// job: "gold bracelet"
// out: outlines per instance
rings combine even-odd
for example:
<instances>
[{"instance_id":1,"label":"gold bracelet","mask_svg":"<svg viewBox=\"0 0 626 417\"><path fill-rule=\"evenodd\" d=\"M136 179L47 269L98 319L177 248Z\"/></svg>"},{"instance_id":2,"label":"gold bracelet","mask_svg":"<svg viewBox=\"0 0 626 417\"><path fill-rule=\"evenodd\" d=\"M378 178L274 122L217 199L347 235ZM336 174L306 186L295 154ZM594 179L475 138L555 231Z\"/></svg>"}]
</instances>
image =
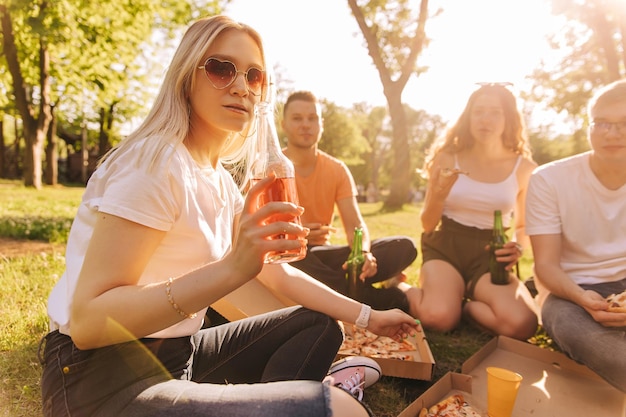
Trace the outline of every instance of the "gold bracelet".
<instances>
[{"instance_id":1,"label":"gold bracelet","mask_svg":"<svg viewBox=\"0 0 626 417\"><path fill-rule=\"evenodd\" d=\"M171 285L174 279L170 277L167 282L166 285L166 292L167 298L169 303L176 312L181 316L185 318L192 319L194 319L197 315L196 313L188 314L180 308L176 302L175 302L171 293Z\"/></svg>"}]
</instances>

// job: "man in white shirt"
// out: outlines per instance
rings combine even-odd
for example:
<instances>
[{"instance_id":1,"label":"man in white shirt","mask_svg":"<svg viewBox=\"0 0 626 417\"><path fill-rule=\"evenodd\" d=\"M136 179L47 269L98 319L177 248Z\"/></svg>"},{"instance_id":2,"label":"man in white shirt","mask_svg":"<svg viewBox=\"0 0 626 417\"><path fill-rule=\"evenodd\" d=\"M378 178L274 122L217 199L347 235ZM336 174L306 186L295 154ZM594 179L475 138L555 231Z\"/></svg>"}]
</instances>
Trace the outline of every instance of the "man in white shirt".
<instances>
[{"instance_id":1,"label":"man in white shirt","mask_svg":"<svg viewBox=\"0 0 626 417\"><path fill-rule=\"evenodd\" d=\"M590 151L544 165L536 169L531 178L526 199L526 231L532 243L543 325L548 333L561 349L574 359L588 366L611 384L626 393L626 313L609 312L606 296L626 290L626 79L605 86L593 97L588 106Z\"/></svg>"}]
</instances>

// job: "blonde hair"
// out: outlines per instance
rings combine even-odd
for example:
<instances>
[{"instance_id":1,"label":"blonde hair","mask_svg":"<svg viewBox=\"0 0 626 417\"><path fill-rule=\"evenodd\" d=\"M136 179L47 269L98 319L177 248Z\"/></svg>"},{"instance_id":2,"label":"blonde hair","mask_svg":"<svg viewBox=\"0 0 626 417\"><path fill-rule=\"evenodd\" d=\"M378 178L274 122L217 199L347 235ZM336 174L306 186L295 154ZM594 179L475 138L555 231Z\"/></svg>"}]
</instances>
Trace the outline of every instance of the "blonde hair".
<instances>
[{"instance_id":1,"label":"blonde hair","mask_svg":"<svg viewBox=\"0 0 626 417\"><path fill-rule=\"evenodd\" d=\"M472 93L462 113L456 122L446 131L445 135L436 139L427 152L422 175L427 178L428 174L437 155L441 152L456 153L472 147L474 143L474 139L470 131L470 117L471 111L476 101L480 96L488 94L498 97L503 109L505 120L505 127L502 137L504 145L512 151L529 159L532 158L524 121L521 113L517 107L516 99L512 92L503 85L493 84L488 84L482 86Z\"/></svg>"},{"instance_id":2,"label":"blonde hair","mask_svg":"<svg viewBox=\"0 0 626 417\"><path fill-rule=\"evenodd\" d=\"M186 31L173 57L159 92L149 113L141 125L118 145L105 155L102 162L114 159L139 140L148 139L137 160L148 159L152 168L168 146L177 146L186 138L190 129L189 103L188 98L190 92L194 87L194 75L207 51L220 34L228 30L237 30L248 34L256 43L260 51L264 67L267 72L266 59L260 34L248 25L237 22L224 15L218 15L201 19L193 23ZM249 138L256 119L254 115L249 125L230 140L223 150L220 159L235 169L245 170L245 162L256 138ZM270 77L266 76L261 100L266 99ZM244 166L240 167L243 161Z\"/></svg>"}]
</instances>

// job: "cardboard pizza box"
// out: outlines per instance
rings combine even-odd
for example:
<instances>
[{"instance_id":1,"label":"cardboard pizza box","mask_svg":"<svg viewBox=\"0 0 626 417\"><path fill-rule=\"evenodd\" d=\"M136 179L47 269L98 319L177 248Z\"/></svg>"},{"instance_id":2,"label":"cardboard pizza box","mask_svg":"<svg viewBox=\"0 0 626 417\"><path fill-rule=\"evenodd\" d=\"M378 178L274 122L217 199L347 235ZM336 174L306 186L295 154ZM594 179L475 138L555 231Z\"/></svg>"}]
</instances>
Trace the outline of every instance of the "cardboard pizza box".
<instances>
[{"instance_id":1,"label":"cardboard pizza box","mask_svg":"<svg viewBox=\"0 0 626 417\"><path fill-rule=\"evenodd\" d=\"M369 356L379 364L383 375L388 376L398 377L422 380L431 380L433 373L435 361L429 346L425 333L422 331L413 336L408 336L408 342L415 346L415 350L403 352L401 353L407 355L410 359L404 360ZM344 324L344 328L347 335L351 333L352 325L348 324ZM336 357L340 358L353 355L339 353ZM384 337L378 337L381 339L393 340L392 339ZM368 356L362 353L358 353L359 355Z\"/></svg>"},{"instance_id":2,"label":"cardboard pizza box","mask_svg":"<svg viewBox=\"0 0 626 417\"><path fill-rule=\"evenodd\" d=\"M212 308L229 321L234 321L248 317L273 311L286 307L295 305L295 303L287 298L274 292L257 279L253 279L216 302L212 304Z\"/></svg>"},{"instance_id":3,"label":"cardboard pizza box","mask_svg":"<svg viewBox=\"0 0 626 417\"><path fill-rule=\"evenodd\" d=\"M233 321L294 305L295 303L283 296L272 291L257 279L253 279L241 287L214 303L210 306L229 321ZM419 333L414 337L408 338L416 347L416 351L406 352L411 355L414 360L408 361L392 359L372 358L380 364L383 375L424 380L431 380L435 362L424 333ZM338 355L339 358L347 355ZM350 324L344 327L349 328Z\"/></svg>"},{"instance_id":4,"label":"cardboard pizza box","mask_svg":"<svg viewBox=\"0 0 626 417\"><path fill-rule=\"evenodd\" d=\"M451 395L458 393L462 394L468 403L472 404L472 400L471 396L472 390L472 378L471 376L458 373L448 372L400 413L397 417L417 417L423 408L428 408Z\"/></svg>"},{"instance_id":5,"label":"cardboard pizza box","mask_svg":"<svg viewBox=\"0 0 626 417\"><path fill-rule=\"evenodd\" d=\"M500 336L489 342L462 365L462 376L445 377L436 383L404 410L398 417L416 417L423 406L428 408L449 395L456 389L465 392L464 396L470 405L486 417L486 367L493 366L506 368L519 373L524 377L519 390L512 417L589 417L626 417L626 395L610 385L586 367L570 359L564 354L540 348L528 343ZM468 377L471 387L460 384L458 378Z\"/></svg>"}]
</instances>

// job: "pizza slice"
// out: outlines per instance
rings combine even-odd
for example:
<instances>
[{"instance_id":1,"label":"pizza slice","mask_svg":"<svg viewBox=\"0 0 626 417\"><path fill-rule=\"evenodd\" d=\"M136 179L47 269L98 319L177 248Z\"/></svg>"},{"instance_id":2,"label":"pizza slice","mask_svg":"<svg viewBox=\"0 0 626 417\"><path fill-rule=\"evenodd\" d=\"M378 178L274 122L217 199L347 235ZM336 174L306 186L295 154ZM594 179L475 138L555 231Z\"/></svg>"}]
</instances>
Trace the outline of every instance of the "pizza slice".
<instances>
[{"instance_id":1,"label":"pizza slice","mask_svg":"<svg viewBox=\"0 0 626 417\"><path fill-rule=\"evenodd\" d=\"M363 345L365 346L361 346L361 353L364 355L374 357L381 357L380 355L387 353L375 346L367 345Z\"/></svg>"},{"instance_id":2,"label":"pizza slice","mask_svg":"<svg viewBox=\"0 0 626 417\"><path fill-rule=\"evenodd\" d=\"M393 351L402 352L406 352L413 351L417 350L416 346L411 343L408 339L403 339L400 341L395 343L399 346L395 349L393 349Z\"/></svg>"},{"instance_id":3,"label":"pizza slice","mask_svg":"<svg viewBox=\"0 0 626 417\"><path fill-rule=\"evenodd\" d=\"M481 417L480 413L473 409L461 394L454 394L447 397L438 403L427 409L423 407L418 416L421 417Z\"/></svg>"},{"instance_id":4,"label":"pizza slice","mask_svg":"<svg viewBox=\"0 0 626 417\"><path fill-rule=\"evenodd\" d=\"M377 339L379 336L371 332L366 329L361 329L353 326L351 330L351 336L354 340L354 341L360 345L368 344L372 341Z\"/></svg>"},{"instance_id":5,"label":"pizza slice","mask_svg":"<svg viewBox=\"0 0 626 417\"><path fill-rule=\"evenodd\" d=\"M609 295L606 299L608 304L608 311L615 312L626 313L626 290L621 293Z\"/></svg>"},{"instance_id":6,"label":"pizza slice","mask_svg":"<svg viewBox=\"0 0 626 417\"><path fill-rule=\"evenodd\" d=\"M371 342L369 345L377 348L382 351L389 352L402 352L413 351L417 349L413 346L408 340L397 341L391 338L387 337L381 337Z\"/></svg>"}]
</instances>

